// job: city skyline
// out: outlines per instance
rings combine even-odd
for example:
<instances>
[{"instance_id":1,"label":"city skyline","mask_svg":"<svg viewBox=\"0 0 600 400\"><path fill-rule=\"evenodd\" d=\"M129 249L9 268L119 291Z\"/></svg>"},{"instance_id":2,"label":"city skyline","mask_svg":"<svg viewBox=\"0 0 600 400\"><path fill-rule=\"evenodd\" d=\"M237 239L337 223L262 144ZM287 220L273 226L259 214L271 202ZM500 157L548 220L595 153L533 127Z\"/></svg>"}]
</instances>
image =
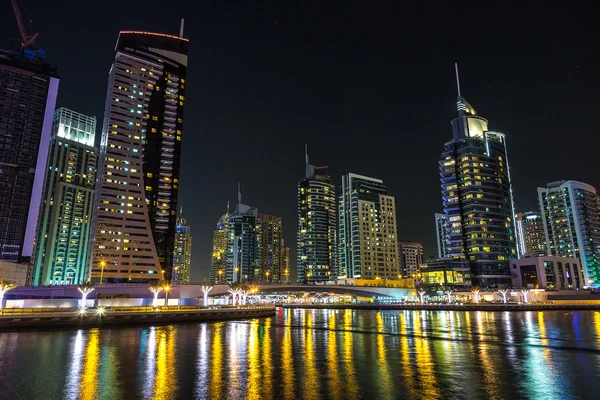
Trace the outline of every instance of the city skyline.
<instances>
[{"instance_id":1,"label":"city skyline","mask_svg":"<svg viewBox=\"0 0 600 400\"><path fill-rule=\"evenodd\" d=\"M186 126L186 145L182 157L182 185L180 199L195 230L193 268L196 279L208 277L213 222L222 214L222 204L235 197L232 183L250 181L259 174L266 177L244 191L247 202L270 214L281 216L288 227L296 218L297 178L302 172L302 147L307 142L314 158L330 166L332 180L337 183L343 171L353 170L382 178L397 200L398 236L423 243L425 258L436 254L435 233L430 222L432 213L439 211L439 193L435 164L440 144L447 140L447 122L453 113L453 62L460 62L463 88L477 108L508 136L516 211L536 210L536 187L552 181L574 179L599 188L598 176L579 163L546 163L547 158L559 160L571 132L579 134L577 153L583 160L592 158L594 140L586 115L593 115L591 96L595 83L590 70L596 56L585 56L587 36L576 30L553 34L539 46L511 41L494 41L493 34L483 32L469 39L481 45L476 55L456 44L445 50L438 39L422 38L415 44L402 40L402 31L385 18L372 33L360 28L347 39L356 44L350 49L333 46L338 38L325 20L334 11L323 5L323 20L318 19L312 32L302 22L302 10L298 17L283 5L271 13L251 12L253 22L234 18L237 28L225 22L230 10L220 5L208 10L187 5L155 16L140 11L130 22L114 18L104 27L92 20L86 23L96 31L85 38L70 37L74 47L90 46L99 50L80 63L69 64L70 51L60 48L61 38L69 37L68 28L49 23L56 12L47 4L29 8L41 44L47 50L49 62L60 67L61 83L58 105L78 104L78 111L101 119L111 47L119 30L136 29L177 34L180 16L186 16L186 36L192 40L189 58L199 60L187 89L186 112L198 117ZM360 18L370 29L385 12L380 9L364 15L352 7L334 22L343 27ZM367 151L361 140L376 133L397 149L381 158ZM7 38L18 36L9 5L3 5L1 36ZM208 171L226 146L231 151L228 168L201 176L195 171ZM248 146L230 147L231 139L247 146L251 137L267 155L258 161L246 152ZM385 53L384 46L407 46L399 55ZM286 243L295 247L295 232L289 228L284 234ZM284 72L298 61L299 66L290 71L298 77L291 83ZM240 50L239 40L249 49L233 54L216 48ZM86 8L74 3L68 13L82 13ZM375 41L383 31L390 34L381 46ZM492 61L483 68L477 67L480 56ZM560 18L569 22L577 11L570 10ZM261 53L262 42L272 44L270 53ZM210 197L195 187L212 187ZM556 83L549 87L539 86L552 78ZM297 39L292 32L307 33L305 38ZM238 39L236 33L244 31L248 39ZM577 98L577 104L564 102L564 98ZM111 6L98 10L100 18ZM133 13L132 6L125 5L123 11ZM315 37L325 39L313 47ZM305 62L295 50L307 55ZM405 62L406 52L414 62ZM416 147L422 156L412 156ZM243 7L233 14L244 15ZM415 187L420 195L411 196ZM75 25L84 23L73 17Z\"/></svg>"}]
</instances>

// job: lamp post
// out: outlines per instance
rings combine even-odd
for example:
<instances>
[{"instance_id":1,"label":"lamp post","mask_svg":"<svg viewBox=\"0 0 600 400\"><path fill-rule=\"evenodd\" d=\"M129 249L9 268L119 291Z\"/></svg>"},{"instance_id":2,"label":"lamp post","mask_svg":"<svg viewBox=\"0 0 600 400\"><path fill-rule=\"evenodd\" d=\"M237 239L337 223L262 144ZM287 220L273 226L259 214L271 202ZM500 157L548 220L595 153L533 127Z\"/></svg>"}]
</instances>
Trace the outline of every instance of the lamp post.
<instances>
[{"instance_id":1,"label":"lamp post","mask_svg":"<svg viewBox=\"0 0 600 400\"><path fill-rule=\"evenodd\" d=\"M165 306L169 307L168 306L168 294L171 289L171 286L168 284L167 283L164 289L165 291Z\"/></svg>"},{"instance_id":2,"label":"lamp post","mask_svg":"<svg viewBox=\"0 0 600 400\"><path fill-rule=\"evenodd\" d=\"M286 268L284 271L284 272L286 279L285 279L287 284L288 282L289 284L289 270Z\"/></svg>"},{"instance_id":3,"label":"lamp post","mask_svg":"<svg viewBox=\"0 0 600 400\"><path fill-rule=\"evenodd\" d=\"M104 268L106 264L104 260L103 259L100 263L101 269L100 284L104 283L103 282L103 278Z\"/></svg>"},{"instance_id":4,"label":"lamp post","mask_svg":"<svg viewBox=\"0 0 600 400\"><path fill-rule=\"evenodd\" d=\"M223 271L224 270L220 269L218 271L218 283L221 284Z\"/></svg>"},{"instance_id":5,"label":"lamp post","mask_svg":"<svg viewBox=\"0 0 600 400\"><path fill-rule=\"evenodd\" d=\"M240 281L238 274L239 270L240 270L239 267L235 267L234 269L235 275L235 279L236 277L237 281Z\"/></svg>"},{"instance_id":6,"label":"lamp post","mask_svg":"<svg viewBox=\"0 0 600 400\"><path fill-rule=\"evenodd\" d=\"M268 284L269 282L269 278L270 272L268 271L266 271L266 278Z\"/></svg>"}]
</instances>

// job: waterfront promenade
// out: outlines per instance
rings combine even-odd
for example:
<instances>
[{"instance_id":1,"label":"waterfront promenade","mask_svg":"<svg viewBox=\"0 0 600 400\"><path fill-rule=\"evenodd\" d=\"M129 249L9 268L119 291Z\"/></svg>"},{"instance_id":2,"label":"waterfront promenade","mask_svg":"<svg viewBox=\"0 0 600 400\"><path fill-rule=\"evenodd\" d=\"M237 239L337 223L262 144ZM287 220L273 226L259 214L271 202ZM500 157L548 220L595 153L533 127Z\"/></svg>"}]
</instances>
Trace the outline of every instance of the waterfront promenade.
<instances>
[{"instance_id":1,"label":"waterfront promenade","mask_svg":"<svg viewBox=\"0 0 600 400\"><path fill-rule=\"evenodd\" d=\"M407 304L400 303L396 304L366 303L347 303L341 304L297 303L281 304L282 307L292 309L296 308L307 309L344 309L367 310L412 310L435 311L540 311L563 310L567 311L582 310L600 310L600 302L591 304L573 303L560 303L546 302L544 303L513 304L509 303L505 304L500 303L486 304Z\"/></svg>"},{"instance_id":2,"label":"waterfront promenade","mask_svg":"<svg viewBox=\"0 0 600 400\"><path fill-rule=\"evenodd\" d=\"M0 316L0 330L28 328L53 327L93 327L107 325L132 324L156 324L198 321L210 321L267 317L275 315L275 305L248 305L235 307L210 307L180 306L158 307L116 307L111 309L97 308L90 308L83 312L79 309L48 308L44 309L12 309L4 310Z\"/></svg>"}]
</instances>

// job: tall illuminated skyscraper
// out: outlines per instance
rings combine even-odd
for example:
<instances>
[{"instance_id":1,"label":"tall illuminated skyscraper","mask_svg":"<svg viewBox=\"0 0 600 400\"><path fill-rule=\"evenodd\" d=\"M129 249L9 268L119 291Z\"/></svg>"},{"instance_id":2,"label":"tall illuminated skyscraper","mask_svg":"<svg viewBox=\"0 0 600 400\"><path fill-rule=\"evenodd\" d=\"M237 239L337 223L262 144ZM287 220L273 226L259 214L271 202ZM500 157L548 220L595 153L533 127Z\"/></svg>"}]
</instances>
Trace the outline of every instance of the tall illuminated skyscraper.
<instances>
[{"instance_id":1,"label":"tall illuminated skyscraper","mask_svg":"<svg viewBox=\"0 0 600 400\"><path fill-rule=\"evenodd\" d=\"M187 64L188 40L181 37L149 32L121 31L117 42L115 59L110 71L101 144L101 158L97 191L97 214L95 220L95 249L92 268L92 279L97 282L102 278L103 282L143 282L153 279L171 278L179 187L179 175Z\"/></svg>"},{"instance_id":2,"label":"tall illuminated skyscraper","mask_svg":"<svg viewBox=\"0 0 600 400\"><path fill-rule=\"evenodd\" d=\"M305 156L306 166L306 178L298 182L298 221L297 244L297 277L300 282L306 282L315 283L337 278L338 272L336 255L337 251L337 224L335 188L328 173L328 167L318 167L310 164L307 152Z\"/></svg>"},{"instance_id":3,"label":"tall illuminated skyscraper","mask_svg":"<svg viewBox=\"0 0 600 400\"><path fill-rule=\"evenodd\" d=\"M226 212L219 220L213 235L211 259L210 282L212 284L224 283L226 280L226 265L227 267L226 258L227 254L228 232L229 208L229 203L228 203Z\"/></svg>"},{"instance_id":4,"label":"tall illuminated skyscraper","mask_svg":"<svg viewBox=\"0 0 600 400\"><path fill-rule=\"evenodd\" d=\"M509 260L517 257L517 250L512 191L506 146L505 134L488 130L488 121L478 115L472 106L461 96L459 91L457 106L459 116L452 121L454 138L445 144L439 163L444 213L446 218L445 224L447 248L447 257L464 258L470 262L473 284L485 287L495 286L499 284L511 284Z\"/></svg>"},{"instance_id":5,"label":"tall illuminated skyscraper","mask_svg":"<svg viewBox=\"0 0 600 400\"><path fill-rule=\"evenodd\" d=\"M422 244L415 242L403 241L399 241L398 246L399 261L402 276L407 277L413 277L420 272L420 268L423 263L423 248Z\"/></svg>"},{"instance_id":6,"label":"tall illuminated skyscraper","mask_svg":"<svg viewBox=\"0 0 600 400\"><path fill-rule=\"evenodd\" d=\"M595 188L591 185L573 180L548 183L545 187L538 188L538 197L543 223L547 255L574 258L579 258L581 262L584 285L591 285L598 286L600 282L600 199ZM574 277L579 281L580 276Z\"/></svg>"},{"instance_id":7,"label":"tall illuminated skyscraper","mask_svg":"<svg viewBox=\"0 0 600 400\"><path fill-rule=\"evenodd\" d=\"M41 50L22 49L20 41L15 46L5 50L0 48L0 261L13 262L30 262L32 256L43 189L50 140L59 82L57 68L45 62L45 53Z\"/></svg>"},{"instance_id":8,"label":"tall illuminated skyscraper","mask_svg":"<svg viewBox=\"0 0 600 400\"><path fill-rule=\"evenodd\" d=\"M92 250L91 245L91 225L94 206L94 187L96 178L98 151L94 144L96 128L96 119L61 107L55 112L39 220L34 257L33 285L78 284L88 279L90 273L89 262Z\"/></svg>"},{"instance_id":9,"label":"tall illuminated skyscraper","mask_svg":"<svg viewBox=\"0 0 600 400\"><path fill-rule=\"evenodd\" d=\"M544 237L543 220L538 212L529 211L531 212L520 213L516 214L517 236L519 243L519 257L530 256L540 256L545 254L546 248Z\"/></svg>"},{"instance_id":10,"label":"tall illuminated skyscraper","mask_svg":"<svg viewBox=\"0 0 600 400\"><path fill-rule=\"evenodd\" d=\"M274 282L278 282L282 280L285 250L282 229L282 218L266 214L259 213L260 227L259 245L260 251L260 271L257 277L255 275L255 280Z\"/></svg>"},{"instance_id":11,"label":"tall illuminated skyscraper","mask_svg":"<svg viewBox=\"0 0 600 400\"><path fill-rule=\"evenodd\" d=\"M387 194L387 190L382 180L351 173L343 176L339 206L339 263L340 273L349 278L372 279L396 279L402 274L399 264L395 198Z\"/></svg>"},{"instance_id":12,"label":"tall illuminated skyscraper","mask_svg":"<svg viewBox=\"0 0 600 400\"><path fill-rule=\"evenodd\" d=\"M175 237L175 248L173 262L172 282L178 284L189 284L190 282L192 247L191 227L188 221L184 219L182 210L180 210L180 214L177 221Z\"/></svg>"},{"instance_id":13,"label":"tall illuminated skyscraper","mask_svg":"<svg viewBox=\"0 0 600 400\"><path fill-rule=\"evenodd\" d=\"M446 216L442 213L435 213L436 234L438 253L438 258L443 258L447 257L446 228L445 230L446 220Z\"/></svg>"},{"instance_id":14,"label":"tall illuminated skyscraper","mask_svg":"<svg viewBox=\"0 0 600 400\"><path fill-rule=\"evenodd\" d=\"M261 227L257 209L241 203L241 193L238 192L238 203L234 212L229 215L227 230L228 230L227 254L226 261L227 267L226 274L228 282L252 282L260 278L260 262L261 258L260 249L260 233Z\"/></svg>"}]
</instances>

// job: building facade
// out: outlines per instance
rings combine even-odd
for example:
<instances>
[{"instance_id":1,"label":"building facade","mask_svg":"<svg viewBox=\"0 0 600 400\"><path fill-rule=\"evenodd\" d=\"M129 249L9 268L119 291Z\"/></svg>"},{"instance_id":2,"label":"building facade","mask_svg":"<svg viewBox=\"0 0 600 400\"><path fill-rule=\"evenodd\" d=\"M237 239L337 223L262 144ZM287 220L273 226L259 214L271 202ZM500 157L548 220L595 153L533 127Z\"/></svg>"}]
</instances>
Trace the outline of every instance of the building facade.
<instances>
[{"instance_id":1,"label":"building facade","mask_svg":"<svg viewBox=\"0 0 600 400\"><path fill-rule=\"evenodd\" d=\"M420 268L423 263L423 247L419 242L399 241L398 246L399 260L402 277L408 278L416 276L420 272Z\"/></svg>"},{"instance_id":2,"label":"building facade","mask_svg":"<svg viewBox=\"0 0 600 400\"><path fill-rule=\"evenodd\" d=\"M95 235L92 279L97 282L102 274L105 282L143 282L155 279L169 279L172 270L178 196L188 47L188 39L159 33L121 31L117 42L115 59L110 71L101 144L101 156L97 189L97 214L95 218Z\"/></svg>"},{"instance_id":3,"label":"building facade","mask_svg":"<svg viewBox=\"0 0 600 400\"><path fill-rule=\"evenodd\" d=\"M47 165L33 260L34 269L32 285L63 285L78 284L88 280L90 273L89 262L92 250L90 246L92 217L94 210L94 188L96 180L98 150L94 145L97 118L84 115L61 107L55 112Z\"/></svg>"},{"instance_id":4,"label":"building facade","mask_svg":"<svg viewBox=\"0 0 600 400\"><path fill-rule=\"evenodd\" d=\"M397 279L402 274L399 265L395 200L394 196L389 196L382 180L351 173L342 177L342 191L339 204L339 264L340 272L345 278L374 279Z\"/></svg>"},{"instance_id":5,"label":"building facade","mask_svg":"<svg viewBox=\"0 0 600 400\"><path fill-rule=\"evenodd\" d=\"M282 218L266 214L259 213L260 227L259 245L260 255L259 273L255 275L255 281L270 282L279 282L283 279L284 269L284 262L285 250L282 232Z\"/></svg>"},{"instance_id":6,"label":"building facade","mask_svg":"<svg viewBox=\"0 0 600 400\"><path fill-rule=\"evenodd\" d=\"M445 144L439 163L445 221L446 250L448 257L466 259L471 264L471 277L473 284L483 287L493 287L499 284L510 284L509 260L518 257L512 191L506 147L505 134L488 131L488 121L478 115L471 105L459 95L457 105L459 116L452 121L454 139Z\"/></svg>"},{"instance_id":7,"label":"building facade","mask_svg":"<svg viewBox=\"0 0 600 400\"><path fill-rule=\"evenodd\" d=\"M44 61L45 52L15 47L0 51L0 261L13 262L31 262L42 195L49 146L59 81L56 67Z\"/></svg>"},{"instance_id":8,"label":"building facade","mask_svg":"<svg viewBox=\"0 0 600 400\"><path fill-rule=\"evenodd\" d=\"M596 285L600 283L600 199L594 187L585 183L572 180L548 183L545 187L538 188L538 197L543 224L547 255L580 259L585 279L585 285Z\"/></svg>"},{"instance_id":9,"label":"building facade","mask_svg":"<svg viewBox=\"0 0 600 400\"><path fill-rule=\"evenodd\" d=\"M437 242L438 258L443 258L447 257L447 252L446 231L445 227L446 225L446 216L442 213L435 213L436 238Z\"/></svg>"},{"instance_id":10,"label":"building facade","mask_svg":"<svg viewBox=\"0 0 600 400\"><path fill-rule=\"evenodd\" d=\"M511 260L512 283L515 288L527 287L533 289L560 289L564 290L575 289L582 289L585 285L584 272L579 260L575 258L569 258L554 256L542 256L538 257L531 257L515 260Z\"/></svg>"},{"instance_id":11,"label":"building facade","mask_svg":"<svg viewBox=\"0 0 600 400\"><path fill-rule=\"evenodd\" d=\"M240 198L234 212L229 215L227 230L228 234L226 262L226 276L227 282L253 282L260 277L260 263L261 259L260 248L260 233L261 227L257 209L241 203Z\"/></svg>"},{"instance_id":12,"label":"building facade","mask_svg":"<svg viewBox=\"0 0 600 400\"><path fill-rule=\"evenodd\" d=\"M319 167L309 164L308 154L306 157L306 178L298 182L298 221L297 244L297 277L300 282L309 283L325 282L331 279L335 279L339 273L337 266L337 224L335 188L328 173L328 167Z\"/></svg>"},{"instance_id":13,"label":"building facade","mask_svg":"<svg viewBox=\"0 0 600 400\"><path fill-rule=\"evenodd\" d=\"M226 276L228 240L229 203L228 203L226 212L219 220L213 235L211 259L211 266L209 278L211 284L218 284L226 282Z\"/></svg>"},{"instance_id":14,"label":"building facade","mask_svg":"<svg viewBox=\"0 0 600 400\"><path fill-rule=\"evenodd\" d=\"M191 227L188 221L183 217L183 213L181 209L177 224L175 234L175 248L173 260L172 282L178 284L189 284L190 282L192 247L192 242Z\"/></svg>"},{"instance_id":15,"label":"building facade","mask_svg":"<svg viewBox=\"0 0 600 400\"><path fill-rule=\"evenodd\" d=\"M545 254L546 247L544 237L543 221L540 214L537 212L529 211L531 212L520 213L516 214L517 236L519 243L519 258L525 257L540 256Z\"/></svg>"},{"instance_id":16,"label":"building facade","mask_svg":"<svg viewBox=\"0 0 600 400\"><path fill-rule=\"evenodd\" d=\"M421 278L418 284L427 292L440 294L445 291L462 291L469 290L472 284L471 277L471 266L469 261L463 258L442 258L437 260L429 261L421 267Z\"/></svg>"}]
</instances>

